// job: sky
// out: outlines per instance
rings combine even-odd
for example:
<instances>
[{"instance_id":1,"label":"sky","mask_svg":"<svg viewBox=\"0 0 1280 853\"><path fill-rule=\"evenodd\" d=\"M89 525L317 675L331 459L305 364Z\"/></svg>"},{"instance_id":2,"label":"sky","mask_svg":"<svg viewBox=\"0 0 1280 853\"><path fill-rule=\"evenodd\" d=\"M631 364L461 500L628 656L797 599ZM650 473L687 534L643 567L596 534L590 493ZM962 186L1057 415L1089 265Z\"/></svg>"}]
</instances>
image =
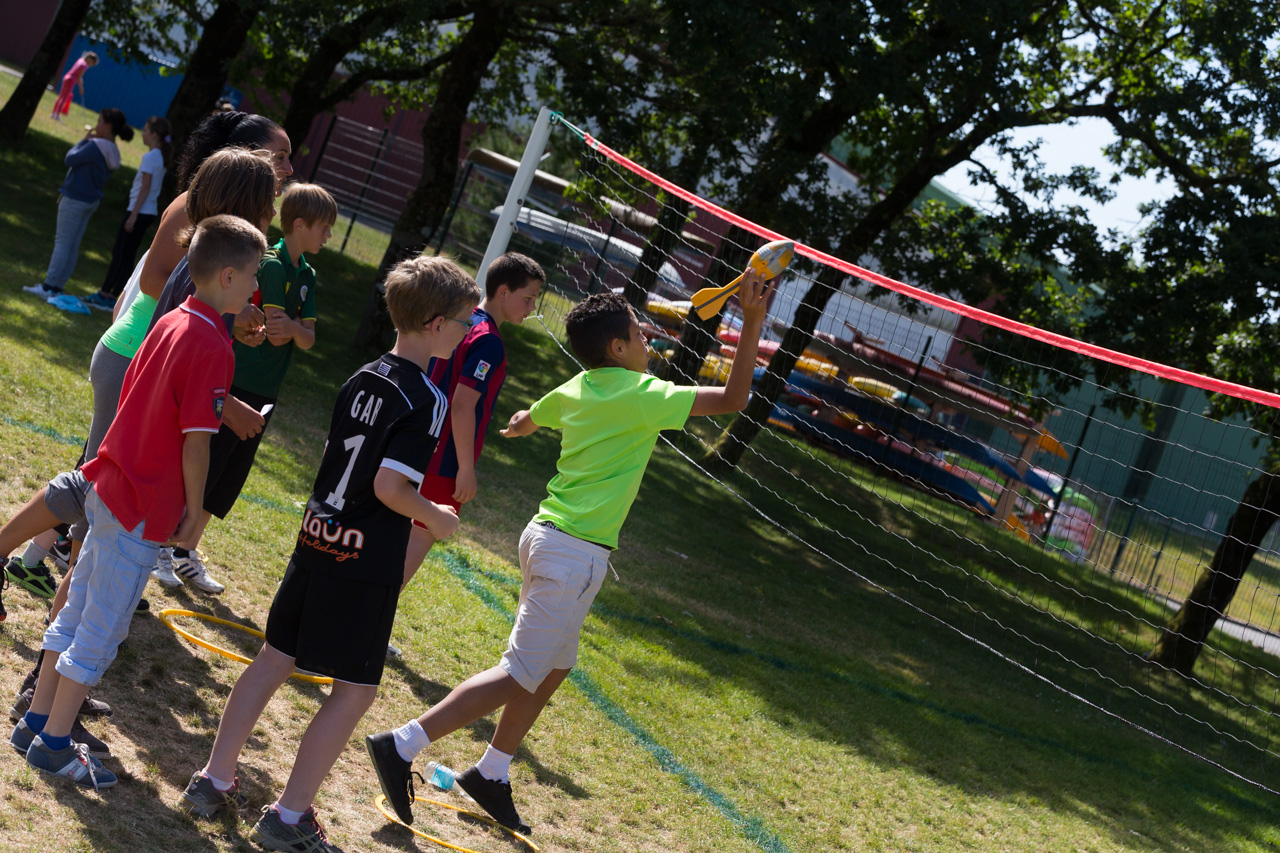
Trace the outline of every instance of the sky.
<instances>
[{"instance_id":1,"label":"sky","mask_svg":"<svg viewBox=\"0 0 1280 853\"><path fill-rule=\"evenodd\" d=\"M1016 135L1016 141L1023 142L1040 137L1044 142L1040 150L1041 157L1051 172L1064 173L1076 165L1091 166L1099 170L1105 181L1116 169L1102 156L1102 148L1116 138L1105 119L1082 119L1072 126L1058 125L1025 130ZM1112 188L1117 194L1113 200L1104 205L1070 194L1061 196L1063 201L1075 201L1087 209L1096 226L1103 231L1114 228L1126 236L1136 235L1142 223L1138 208L1144 202L1167 199L1175 193L1173 181L1157 182L1154 178L1140 179L1125 177ZM942 186L979 208L985 208L994 195L988 188L971 186L967 174L972 164L962 164L943 175L938 181ZM976 153L975 158L1002 176L1008 176L1008 170L990 147L984 147Z\"/></svg>"}]
</instances>

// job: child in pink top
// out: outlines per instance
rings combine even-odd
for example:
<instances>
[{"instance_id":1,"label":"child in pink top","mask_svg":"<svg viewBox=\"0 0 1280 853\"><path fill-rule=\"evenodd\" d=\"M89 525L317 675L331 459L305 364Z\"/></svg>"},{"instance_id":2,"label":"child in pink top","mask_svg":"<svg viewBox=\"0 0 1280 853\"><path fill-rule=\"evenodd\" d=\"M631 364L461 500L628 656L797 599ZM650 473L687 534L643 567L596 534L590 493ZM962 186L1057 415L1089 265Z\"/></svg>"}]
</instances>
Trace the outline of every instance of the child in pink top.
<instances>
[{"instance_id":1,"label":"child in pink top","mask_svg":"<svg viewBox=\"0 0 1280 853\"><path fill-rule=\"evenodd\" d=\"M83 75L87 69L96 65L99 61L96 53L92 51L85 51L81 58L76 61L68 72L63 76L59 95L53 108L52 119L60 122L62 116L69 113L74 88L79 84L83 104L85 97L85 89L83 81Z\"/></svg>"}]
</instances>

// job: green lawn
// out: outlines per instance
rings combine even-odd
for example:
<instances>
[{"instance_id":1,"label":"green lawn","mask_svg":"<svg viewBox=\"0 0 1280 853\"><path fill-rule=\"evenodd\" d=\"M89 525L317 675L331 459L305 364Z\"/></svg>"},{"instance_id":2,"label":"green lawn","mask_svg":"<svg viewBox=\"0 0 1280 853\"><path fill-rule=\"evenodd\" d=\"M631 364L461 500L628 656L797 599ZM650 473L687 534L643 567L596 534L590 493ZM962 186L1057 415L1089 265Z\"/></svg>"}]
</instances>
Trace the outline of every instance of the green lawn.
<instances>
[{"instance_id":1,"label":"green lawn","mask_svg":"<svg viewBox=\"0 0 1280 853\"><path fill-rule=\"evenodd\" d=\"M512 769L517 802L543 850L599 851L1268 851L1280 847L1276 798L1070 697L961 635L971 636L1048 679L1167 738L1188 737L1190 714L1221 731L1191 744L1217 761L1242 763L1231 736L1270 737L1267 719L1216 693L1148 672L1128 651L1148 648L1163 612L1127 586L1022 545L965 512L783 436L767 433L723 486L704 477L673 448L659 444L604 588L584 630L579 665L524 744ZM186 644L151 616L143 616L97 694L117 708L113 722L90 727L112 745L121 785L100 795L73 791L33 775L15 754L0 759L0 849L225 851L252 849L245 821L193 822L177 811L178 794L207 754L222 706L242 667ZM554 469L556 434L543 430L527 440L490 437L480 469L480 497L465 509L459 536L431 556L403 598L393 639L406 657L389 665L378 699L315 804L336 843L348 850L435 850L375 811L377 785L359 741L364 734L404 722L468 675L497 662L518 596L517 537ZM87 362L108 319L61 314L17 290L40 276L47 261L66 133L38 115L27 143L0 160L0 518L7 518L45 479L73 463L88 420ZM350 345L374 273L368 265L328 250L317 256L319 319L316 348L298 356L244 495L226 523L212 525L205 547L228 591L219 597L149 589L153 607L191 607L260 628L290 550L338 385L371 355ZM291 683L273 699L246 751L239 773L255 811L278 794L302 728L324 690ZM500 423L570 374L571 365L535 319L508 334L510 374L494 419ZM21 590L9 589L0 641L0 692L8 697L38 652L44 608ZM87 293L99 284L138 151L125 147L126 164L90 228L69 292ZM439 808L423 805L416 825L456 845L487 852L523 849ZM1276 683L1225 660L1205 660L1201 678L1260 704L1274 701ZM477 759L494 727L488 719L439 742L430 755L460 769ZM676 444L696 450L717 426L704 419ZM1275 757L1249 763L1249 774L1279 786ZM554 329L563 304L552 296L542 309ZM1264 662L1251 647L1230 647L1246 663ZM1134 684L1163 704L1132 694Z\"/></svg>"}]
</instances>

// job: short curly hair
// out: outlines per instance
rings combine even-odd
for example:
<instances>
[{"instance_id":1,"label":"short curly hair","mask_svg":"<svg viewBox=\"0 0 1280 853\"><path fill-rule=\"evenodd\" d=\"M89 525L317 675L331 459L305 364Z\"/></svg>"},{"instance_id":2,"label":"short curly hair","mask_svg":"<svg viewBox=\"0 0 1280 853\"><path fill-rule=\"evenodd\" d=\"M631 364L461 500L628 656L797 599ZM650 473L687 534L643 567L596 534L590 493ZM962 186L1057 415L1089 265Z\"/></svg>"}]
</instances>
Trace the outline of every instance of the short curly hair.
<instances>
[{"instance_id":1,"label":"short curly hair","mask_svg":"<svg viewBox=\"0 0 1280 853\"><path fill-rule=\"evenodd\" d=\"M630 336L634 314L628 302L622 296L609 292L590 295L577 304L565 317L566 332L571 348L578 359L589 368L605 366L608 362L610 343L615 340L627 340Z\"/></svg>"}]
</instances>

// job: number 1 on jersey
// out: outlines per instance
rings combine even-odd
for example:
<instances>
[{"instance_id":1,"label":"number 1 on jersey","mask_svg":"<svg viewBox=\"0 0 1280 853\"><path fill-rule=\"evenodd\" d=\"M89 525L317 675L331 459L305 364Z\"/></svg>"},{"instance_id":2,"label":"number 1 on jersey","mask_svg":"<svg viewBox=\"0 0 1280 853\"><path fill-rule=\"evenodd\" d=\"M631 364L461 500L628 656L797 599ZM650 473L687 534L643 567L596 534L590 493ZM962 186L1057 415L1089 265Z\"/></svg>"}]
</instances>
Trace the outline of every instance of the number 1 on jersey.
<instances>
[{"instance_id":1,"label":"number 1 on jersey","mask_svg":"<svg viewBox=\"0 0 1280 853\"><path fill-rule=\"evenodd\" d=\"M344 442L344 448L352 452L350 456L343 474L336 487L325 499L324 503L334 509L339 511L343 509L345 502L345 492L348 486L350 477L360 450L365 439L365 435L357 435L349 438Z\"/></svg>"}]
</instances>

